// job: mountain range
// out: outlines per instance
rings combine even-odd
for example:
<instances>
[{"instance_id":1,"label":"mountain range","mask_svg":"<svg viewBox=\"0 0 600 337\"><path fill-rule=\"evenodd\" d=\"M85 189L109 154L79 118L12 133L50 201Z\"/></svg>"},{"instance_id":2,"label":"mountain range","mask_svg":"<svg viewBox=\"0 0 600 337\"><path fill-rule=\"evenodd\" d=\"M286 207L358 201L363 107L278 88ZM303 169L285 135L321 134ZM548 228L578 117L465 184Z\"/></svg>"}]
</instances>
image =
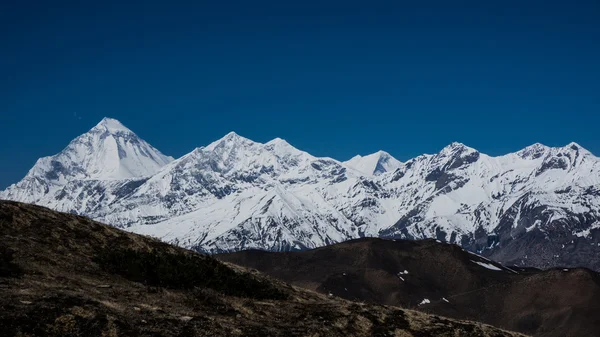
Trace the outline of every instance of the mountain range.
<instances>
[{"instance_id":1,"label":"mountain range","mask_svg":"<svg viewBox=\"0 0 600 337\"><path fill-rule=\"evenodd\" d=\"M546 268L556 266L584 266L600 271L600 166L600 160L578 144L571 143L563 147L551 147L535 144L515 153L492 157L459 143L452 143L435 154L425 154L402 163L383 151L367 156L357 156L346 162L313 156L278 138L263 144L249 140L232 132L207 146L197 148L178 159L164 155L115 119L106 118L88 132L76 138L59 154L39 159L23 179L0 193L0 198L42 205L60 211L83 215L114 226L202 252L220 253L254 248L273 251L304 250L362 237L378 237L392 239L416 239L431 238L460 245L466 249L506 264Z\"/></svg>"}]
</instances>

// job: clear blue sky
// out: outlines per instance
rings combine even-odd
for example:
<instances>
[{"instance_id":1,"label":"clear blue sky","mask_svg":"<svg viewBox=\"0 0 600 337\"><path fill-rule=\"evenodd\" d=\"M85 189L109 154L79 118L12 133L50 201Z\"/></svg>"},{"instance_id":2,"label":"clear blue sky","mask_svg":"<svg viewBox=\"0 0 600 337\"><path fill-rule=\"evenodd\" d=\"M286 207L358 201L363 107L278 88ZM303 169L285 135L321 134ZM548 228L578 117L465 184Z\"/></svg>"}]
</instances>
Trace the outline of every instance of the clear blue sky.
<instances>
[{"instance_id":1,"label":"clear blue sky","mask_svg":"<svg viewBox=\"0 0 600 337\"><path fill-rule=\"evenodd\" d=\"M38 157L57 153L73 138L91 128L105 116L115 117L163 152L177 157L233 131L259 142L279 137L312 154L345 160L356 154L367 154L383 148L402 161L422 153L435 153L452 141L459 141L491 155L509 153L536 142L558 147L574 141L600 155L600 1L436 1L272 1L196 1L155 3L118 1L7 1L0 6L0 189L22 178Z\"/></svg>"}]
</instances>

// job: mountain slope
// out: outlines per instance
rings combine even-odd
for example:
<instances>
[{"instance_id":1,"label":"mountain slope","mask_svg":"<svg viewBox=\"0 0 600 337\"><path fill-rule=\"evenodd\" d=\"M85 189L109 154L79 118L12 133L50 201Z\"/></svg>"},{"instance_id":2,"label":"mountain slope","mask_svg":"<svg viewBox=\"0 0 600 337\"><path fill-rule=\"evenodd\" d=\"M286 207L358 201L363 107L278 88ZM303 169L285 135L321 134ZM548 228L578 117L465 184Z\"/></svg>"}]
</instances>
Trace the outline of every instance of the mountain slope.
<instances>
[{"instance_id":1,"label":"mountain slope","mask_svg":"<svg viewBox=\"0 0 600 337\"><path fill-rule=\"evenodd\" d=\"M315 157L278 138L262 144L231 133L204 147L200 147L174 161L162 155L115 121L108 118L87 134L75 140L59 155L52 157L53 166L35 166L25 179L0 193L0 199L31 202L58 210L84 215L134 232L157 237L165 241L204 252L221 252L257 248L277 251L302 250L362 237L379 237L395 239L437 238L506 263L546 268L554 266L584 266L600 271L600 171L600 160L576 143L554 149L537 143L513 154L491 157L459 143L452 143L435 154L422 155L402 163L381 152L344 163L330 158ZM119 148L128 149L126 158L132 158L134 165L119 158ZM113 162L101 159L109 147ZM140 164L148 158L155 158L150 165ZM130 144L116 148L106 144Z\"/></svg>"},{"instance_id":2,"label":"mountain slope","mask_svg":"<svg viewBox=\"0 0 600 337\"><path fill-rule=\"evenodd\" d=\"M480 323L459 321L397 308L374 305L364 305L322 295L293 287L240 267L222 263L212 258L103 225L82 217L56 212L40 207L11 202L0 202L0 335L5 336L347 336L518 336Z\"/></svg>"},{"instance_id":3,"label":"mountain slope","mask_svg":"<svg viewBox=\"0 0 600 337\"><path fill-rule=\"evenodd\" d=\"M289 283L326 294L331 294L352 300L406 307L457 318L475 320L536 336L585 336L596 335L600 330L600 323L597 319L597 311L600 307L600 274L584 269L556 269L545 271L534 269L508 268L462 249L455 245L444 244L435 240L411 241L395 241L376 239L360 239L302 252L276 253L255 250L215 255L218 259L258 270Z\"/></svg>"}]
</instances>

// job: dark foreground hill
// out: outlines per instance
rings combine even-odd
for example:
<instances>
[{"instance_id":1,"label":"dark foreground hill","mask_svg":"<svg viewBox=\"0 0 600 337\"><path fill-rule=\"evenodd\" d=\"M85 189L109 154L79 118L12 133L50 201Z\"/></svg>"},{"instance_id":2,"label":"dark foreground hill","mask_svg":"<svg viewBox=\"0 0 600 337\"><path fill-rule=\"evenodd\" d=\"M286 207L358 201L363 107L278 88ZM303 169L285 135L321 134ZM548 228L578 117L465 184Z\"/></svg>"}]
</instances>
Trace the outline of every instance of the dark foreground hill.
<instances>
[{"instance_id":1,"label":"dark foreground hill","mask_svg":"<svg viewBox=\"0 0 600 337\"><path fill-rule=\"evenodd\" d=\"M456 320L387 306L362 304L326 296L288 285L243 268L221 262L209 257L126 232L77 216L55 212L45 208L0 200L0 336L514 336L518 335L478 323Z\"/></svg>"},{"instance_id":2,"label":"dark foreground hill","mask_svg":"<svg viewBox=\"0 0 600 337\"><path fill-rule=\"evenodd\" d=\"M295 285L352 300L405 307L461 319L476 320L511 330L539 336L600 336L600 275L587 269L555 269L544 271L531 268L508 268L479 256L469 253L455 245L444 244L434 240L414 241L396 241L377 239L360 239L303 252L287 253L275 253L260 251L248 251L219 255L219 259L255 269Z\"/></svg>"}]
</instances>

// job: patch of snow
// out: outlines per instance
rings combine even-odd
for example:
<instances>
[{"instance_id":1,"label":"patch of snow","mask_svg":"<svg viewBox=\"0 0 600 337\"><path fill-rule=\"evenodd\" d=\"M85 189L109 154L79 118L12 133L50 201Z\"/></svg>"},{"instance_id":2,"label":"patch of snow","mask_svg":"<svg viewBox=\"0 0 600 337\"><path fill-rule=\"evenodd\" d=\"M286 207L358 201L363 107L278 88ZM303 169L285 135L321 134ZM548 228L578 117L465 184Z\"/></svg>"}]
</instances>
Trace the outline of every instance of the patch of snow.
<instances>
[{"instance_id":1,"label":"patch of snow","mask_svg":"<svg viewBox=\"0 0 600 337\"><path fill-rule=\"evenodd\" d=\"M487 261L492 262L491 260L487 259L487 258L473 252L469 251L466 251L470 254L478 257L482 259Z\"/></svg>"},{"instance_id":2,"label":"patch of snow","mask_svg":"<svg viewBox=\"0 0 600 337\"><path fill-rule=\"evenodd\" d=\"M578 232L574 231L572 234L578 237L580 237L587 238L591 236L591 231L596 229L600 229L600 222L596 222L586 229ZM574 243L574 241L570 242L573 243Z\"/></svg>"},{"instance_id":3,"label":"patch of snow","mask_svg":"<svg viewBox=\"0 0 600 337\"><path fill-rule=\"evenodd\" d=\"M538 228L542 223L542 221L538 219L539 220L535 220L534 224L530 225L532 226L526 227L526 232L529 232L535 229L536 228Z\"/></svg>"},{"instance_id":4,"label":"patch of snow","mask_svg":"<svg viewBox=\"0 0 600 337\"><path fill-rule=\"evenodd\" d=\"M487 269L496 271L500 271L503 269L501 269L496 266L492 264L478 261L471 260L471 262L475 263Z\"/></svg>"},{"instance_id":5,"label":"patch of snow","mask_svg":"<svg viewBox=\"0 0 600 337\"><path fill-rule=\"evenodd\" d=\"M426 298L422 300L419 304L419 306L422 305L426 304L430 304L431 303L429 299Z\"/></svg>"}]
</instances>

